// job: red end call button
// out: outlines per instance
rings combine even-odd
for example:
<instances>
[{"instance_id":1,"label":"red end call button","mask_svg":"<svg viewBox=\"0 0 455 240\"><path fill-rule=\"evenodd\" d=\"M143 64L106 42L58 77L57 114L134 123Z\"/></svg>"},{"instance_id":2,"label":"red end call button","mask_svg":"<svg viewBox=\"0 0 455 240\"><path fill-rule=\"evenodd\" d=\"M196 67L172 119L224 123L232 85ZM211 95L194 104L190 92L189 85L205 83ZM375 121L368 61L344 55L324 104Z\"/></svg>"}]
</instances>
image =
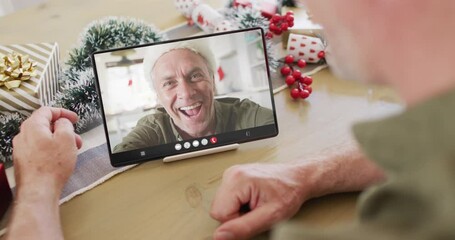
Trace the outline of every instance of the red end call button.
<instances>
[{"instance_id":1,"label":"red end call button","mask_svg":"<svg viewBox=\"0 0 455 240\"><path fill-rule=\"evenodd\" d=\"M212 144L216 144L217 142L217 138L216 137L212 137L211 136L210 141Z\"/></svg>"}]
</instances>

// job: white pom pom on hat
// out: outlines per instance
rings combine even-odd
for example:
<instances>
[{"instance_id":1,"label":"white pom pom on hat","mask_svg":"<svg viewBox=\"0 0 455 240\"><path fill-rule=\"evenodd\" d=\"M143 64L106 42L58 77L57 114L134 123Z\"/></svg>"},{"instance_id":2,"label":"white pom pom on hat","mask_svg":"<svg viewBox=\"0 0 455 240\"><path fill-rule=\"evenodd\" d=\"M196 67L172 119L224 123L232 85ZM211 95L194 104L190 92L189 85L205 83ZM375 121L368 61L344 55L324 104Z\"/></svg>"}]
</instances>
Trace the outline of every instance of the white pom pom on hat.
<instances>
[{"instance_id":1,"label":"white pom pom on hat","mask_svg":"<svg viewBox=\"0 0 455 240\"><path fill-rule=\"evenodd\" d=\"M156 63L161 56L173 50L182 49L187 49L202 56L207 61L209 69L214 75L216 72L216 62L214 54L211 50L209 42L203 39L197 39L193 40L189 40L170 43L166 43L153 46L150 46L148 50L146 51L143 63L145 76L147 81L151 82L151 73Z\"/></svg>"}]
</instances>

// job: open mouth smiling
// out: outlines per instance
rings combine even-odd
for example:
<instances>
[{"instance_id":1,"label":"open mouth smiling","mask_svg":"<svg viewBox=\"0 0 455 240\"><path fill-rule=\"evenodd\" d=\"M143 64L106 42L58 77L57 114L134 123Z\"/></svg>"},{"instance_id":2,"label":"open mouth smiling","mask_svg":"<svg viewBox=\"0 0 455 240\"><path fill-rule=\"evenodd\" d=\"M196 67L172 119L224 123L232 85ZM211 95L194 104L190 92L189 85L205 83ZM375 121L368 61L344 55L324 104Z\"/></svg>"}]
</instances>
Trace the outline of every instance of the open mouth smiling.
<instances>
[{"instance_id":1,"label":"open mouth smiling","mask_svg":"<svg viewBox=\"0 0 455 240\"><path fill-rule=\"evenodd\" d=\"M178 108L180 112L184 114L186 116L191 118L196 116L200 113L202 104L200 101L189 106L186 106Z\"/></svg>"}]
</instances>

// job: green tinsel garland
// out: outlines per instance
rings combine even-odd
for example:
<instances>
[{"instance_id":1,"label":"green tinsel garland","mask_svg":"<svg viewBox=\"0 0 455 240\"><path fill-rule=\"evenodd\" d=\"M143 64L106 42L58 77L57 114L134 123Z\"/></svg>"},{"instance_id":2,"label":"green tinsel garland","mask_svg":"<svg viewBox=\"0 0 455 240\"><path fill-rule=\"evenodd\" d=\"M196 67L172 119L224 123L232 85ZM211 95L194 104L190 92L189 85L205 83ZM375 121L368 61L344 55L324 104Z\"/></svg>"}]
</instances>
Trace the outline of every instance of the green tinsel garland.
<instances>
[{"instance_id":1,"label":"green tinsel garland","mask_svg":"<svg viewBox=\"0 0 455 240\"><path fill-rule=\"evenodd\" d=\"M94 82L93 70L90 58L90 53L96 51L155 42L167 39L157 28L143 21L131 18L113 17L109 17L92 23L81 34L79 46L70 51L68 60L59 80L62 86L54 101L54 106L61 107L74 111L79 115L80 119L76 126L76 132L81 133L87 131L101 123L101 113L96 88Z\"/></svg>"},{"instance_id":2,"label":"green tinsel garland","mask_svg":"<svg viewBox=\"0 0 455 240\"><path fill-rule=\"evenodd\" d=\"M10 113L12 112L0 112L0 162L5 163L6 167L12 166L12 141L15 135L19 133L20 128L20 124L26 119L26 116L16 112Z\"/></svg>"}]
</instances>

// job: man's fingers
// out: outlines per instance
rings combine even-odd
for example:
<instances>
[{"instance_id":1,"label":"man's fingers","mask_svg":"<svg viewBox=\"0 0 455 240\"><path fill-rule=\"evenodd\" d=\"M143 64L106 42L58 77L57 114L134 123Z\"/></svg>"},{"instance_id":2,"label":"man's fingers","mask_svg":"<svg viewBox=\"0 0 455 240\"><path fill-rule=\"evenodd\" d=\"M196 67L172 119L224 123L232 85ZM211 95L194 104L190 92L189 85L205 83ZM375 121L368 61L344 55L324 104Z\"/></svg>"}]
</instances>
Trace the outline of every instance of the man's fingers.
<instances>
[{"instance_id":1,"label":"man's fingers","mask_svg":"<svg viewBox=\"0 0 455 240\"><path fill-rule=\"evenodd\" d=\"M75 124L78 120L78 116L76 113L66 109L60 108L49 108L51 112L52 116L52 117L51 121L55 121L61 118L65 118L71 121L71 123Z\"/></svg>"},{"instance_id":2,"label":"man's fingers","mask_svg":"<svg viewBox=\"0 0 455 240\"><path fill-rule=\"evenodd\" d=\"M74 129L73 125L71 121L65 118L61 118L54 122L54 136L60 140L64 143L69 142L74 142L74 146L77 146L77 140L75 140L75 136Z\"/></svg>"},{"instance_id":3,"label":"man's fingers","mask_svg":"<svg viewBox=\"0 0 455 240\"><path fill-rule=\"evenodd\" d=\"M241 214L239 212L241 207L245 204L249 203L253 194L251 191L252 187L248 184L241 184L242 177L240 171L235 169L230 169L228 173L223 177L223 181L216 194L212 203L211 211L210 213L211 217L221 222L224 222L230 220L239 216Z\"/></svg>"},{"instance_id":4,"label":"man's fingers","mask_svg":"<svg viewBox=\"0 0 455 240\"><path fill-rule=\"evenodd\" d=\"M79 150L82 146L82 139L80 135L76 134L75 133L75 138L77 147Z\"/></svg>"},{"instance_id":5,"label":"man's fingers","mask_svg":"<svg viewBox=\"0 0 455 240\"><path fill-rule=\"evenodd\" d=\"M243 204L232 192L228 197L226 191L221 187L219 191L216 195L212 204L211 210L210 214L212 218L218 221L223 222L230 220L234 218L239 217L239 212L240 208Z\"/></svg>"},{"instance_id":6,"label":"man's fingers","mask_svg":"<svg viewBox=\"0 0 455 240\"><path fill-rule=\"evenodd\" d=\"M61 118L65 118L69 120L74 124L78 121L78 117L77 114L69 110L61 108L45 107L41 107L33 113L31 117L40 117L44 118L48 123L53 122Z\"/></svg>"},{"instance_id":7,"label":"man's fingers","mask_svg":"<svg viewBox=\"0 0 455 240\"><path fill-rule=\"evenodd\" d=\"M268 204L270 205L264 205L255 209L240 217L231 220L224 223L219 227L216 230L214 234L214 240L233 240L248 239L254 236L271 228L272 225L276 223L279 219L279 213L274 205Z\"/></svg>"}]
</instances>

